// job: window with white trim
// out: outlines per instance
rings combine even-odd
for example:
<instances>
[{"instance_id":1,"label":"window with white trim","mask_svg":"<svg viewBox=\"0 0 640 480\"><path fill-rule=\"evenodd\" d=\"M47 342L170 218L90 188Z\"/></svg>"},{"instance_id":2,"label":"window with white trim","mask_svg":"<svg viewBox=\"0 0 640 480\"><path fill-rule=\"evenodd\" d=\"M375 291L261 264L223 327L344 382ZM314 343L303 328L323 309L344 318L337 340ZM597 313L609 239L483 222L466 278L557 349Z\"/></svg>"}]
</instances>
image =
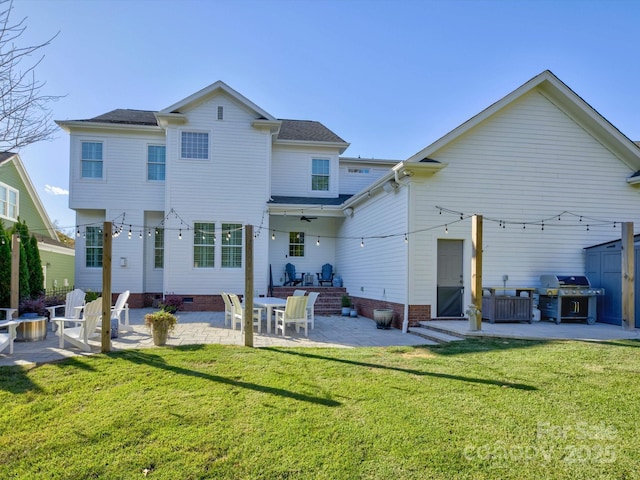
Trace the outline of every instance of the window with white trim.
<instances>
[{"instance_id":1,"label":"window with white trim","mask_svg":"<svg viewBox=\"0 0 640 480\"><path fill-rule=\"evenodd\" d=\"M194 268L212 268L216 265L214 261L215 255L215 223L196 222L194 225Z\"/></svg>"},{"instance_id":2,"label":"window with white trim","mask_svg":"<svg viewBox=\"0 0 640 480\"><path fill-rule=\"evenodd\" d=\"M312 191L329 191L329 184L330 162L328 159L312 159L312 164L311 187Z\"/></svg>"},{"instance_id":3,"label":"window with white trim","mask_svg":"<svg viewBox=\"0 0 640 480\"><path fill-rule=\"evenodd\" d=\"M165 145L148 145L147 154L147 160L148 172L147 179L154 181L165 181L166 149Z\"/></svg>"},{"instance_id":4,"label":"window with white trim","mask_svg":"<svg viewBox=\"0 0 640 480\"><path fill-rule=\"evenodd\" d=\"M19 213L18 207L19 195L19 191L3 183L0 183L0 217L15 221L17 220Z\"/></svg>"},{"instance_id":5,"label":"window with white trim","mask_svg":"<svg viewBox=\"0 0 640 480\"><path fill-rule=\"evenodd\" d=\"M87 268L102 268L103 248L103 243L102 230L100 227L92 226L88 226L85 230L85 236L86 240L85 249L85 256L86 260L85 264Z\"/></svg>"},{"instance_id":6,"label":"window with white trim","mask_svg":"<svg viewBox=\"0 0 640 480\"><path fill-rule=\"evenodd\" d=\"M103 178L103 142L93 142L85 141L81 143L81 178L88 178L99 179Z\"/></svg>"},{"instance_id":7,"label":"window with white trim","mask_svg":"<svg viewBox=\"0 0 640 480\"><path fill-rule=\"evenodd\" d=\"M154 268L162 269L164 265L164 228L155 228L154 249Z\"/></svg>"},{"instance_id":8,"label":"window with white trim","mask_svg":"<svg viewBox=\"0 0 640 480\"><path fill-rule=\"evenodd\" d=\"M348 173L351 174L369 174L370 172L371 171L367 168L348 168Z\"/></svg>"},{"instance_id":9,"label":"window with white trim","mask_svg":"<svg viewBox=\"0 0 640 480\"><path fill-rule=\"evenodd\" d=\"M181 131L181 158L191 160L208 160L209 156L209 135L207 132L185 131Z\"/></svg>"},{"instance_id":10,"label":"window with white trim","mask_svg":"<svg viewBox=\"0 0 640 480\"><path fill-rule=\"evenodd\" d=\"M304 257L304 232L289 232L289 257Z\"/></svg>"},{"instance_id":11,"label":"window with white trim","mask_svg":"<svg viewBox=\"0 0 640 480\"><path fill-rule=\"evenodd\" d=\"M221 264L223 268L242 268L242 224L232 223L227 224L223 223L222 228Z\"/></svg>"}]
</instances>

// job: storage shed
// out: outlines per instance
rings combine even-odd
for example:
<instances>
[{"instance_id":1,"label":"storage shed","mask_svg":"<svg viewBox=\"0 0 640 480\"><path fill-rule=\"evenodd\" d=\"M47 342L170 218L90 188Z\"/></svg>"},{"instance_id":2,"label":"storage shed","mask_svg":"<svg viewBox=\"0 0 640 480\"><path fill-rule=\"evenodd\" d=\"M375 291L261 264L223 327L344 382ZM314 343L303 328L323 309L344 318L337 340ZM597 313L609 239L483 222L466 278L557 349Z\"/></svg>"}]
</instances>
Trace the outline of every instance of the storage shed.
<instances>
[{"instance_id":1,"label":"storage shed","mask_svg":"<svg viewBox=\"0 0 640 480\"><path fill-rule=\"evenodd\" d=\"M598 300L598 321L615 325L622 325L622 262L621 257L622 239L613 241L585 248L586 256L586 272L592 285L605 288L605 295ZM640 329L640 279L638 275L640 260L640 235L635 235L634 240L635 261L634 270L634 281L635 295L634 299L635 309L635 327Z\"/></svg>"}]
</instances>

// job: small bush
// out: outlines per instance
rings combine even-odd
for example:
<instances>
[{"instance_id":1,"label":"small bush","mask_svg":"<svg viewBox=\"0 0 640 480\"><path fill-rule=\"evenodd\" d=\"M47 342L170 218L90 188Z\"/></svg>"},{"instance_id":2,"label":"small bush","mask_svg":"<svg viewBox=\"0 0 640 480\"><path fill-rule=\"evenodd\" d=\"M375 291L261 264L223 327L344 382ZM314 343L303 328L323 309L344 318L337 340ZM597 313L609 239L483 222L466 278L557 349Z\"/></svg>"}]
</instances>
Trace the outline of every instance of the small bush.
<instances>
[{"instance_id":1,"label":"small bush","mask_svg":"<svg viewBox=\"0 0 640 480\"><path fill-rule=\"evenodd\" d=\"M183 304L183 300L181 296L175 295L167 295L163 301L159 304L159 308L165 312L174 313L177 311L182 309Z\"/></svg>"}]
</instances>

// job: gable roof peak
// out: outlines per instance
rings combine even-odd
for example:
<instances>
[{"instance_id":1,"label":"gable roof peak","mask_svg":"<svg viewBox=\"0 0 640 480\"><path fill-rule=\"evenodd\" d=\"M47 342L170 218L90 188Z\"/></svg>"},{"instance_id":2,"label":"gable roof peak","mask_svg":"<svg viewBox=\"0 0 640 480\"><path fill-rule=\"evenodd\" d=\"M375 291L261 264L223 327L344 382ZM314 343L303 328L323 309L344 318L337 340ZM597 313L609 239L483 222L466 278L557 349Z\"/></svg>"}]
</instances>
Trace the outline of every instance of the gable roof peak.
<instances>
[{"instance_id":1,"label":"gable roof peak","mask_svg":"<svg viewBox=\"0 0 640 480\"><path fill-rule=\"evenodd\" d=\"M225 93L249 109L255 112L257 118L263 118L267 120L277 120L270 114L222 81L219 80L206 87L158 112L160 114L182 113L221 91Z\"/></svg>"}]
</instances>

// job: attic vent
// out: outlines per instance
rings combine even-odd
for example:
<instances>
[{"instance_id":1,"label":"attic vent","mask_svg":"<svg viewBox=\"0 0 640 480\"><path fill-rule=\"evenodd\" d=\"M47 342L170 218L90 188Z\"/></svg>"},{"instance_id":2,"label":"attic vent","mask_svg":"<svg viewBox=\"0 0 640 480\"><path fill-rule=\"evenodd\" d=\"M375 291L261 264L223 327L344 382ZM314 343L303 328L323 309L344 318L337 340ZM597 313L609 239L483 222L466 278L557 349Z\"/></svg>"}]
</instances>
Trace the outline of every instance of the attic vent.
<instances>
[{"instance_id":1,"label":"attic vent","mask_svg":"<svg viewBox=\"0 0 640 480\"><path fill-rule=\"evenodd\" d=\"M217 109L217 119L219 120L223 120L223 106L218 106Z\"/></svg>"}]
</instances>

